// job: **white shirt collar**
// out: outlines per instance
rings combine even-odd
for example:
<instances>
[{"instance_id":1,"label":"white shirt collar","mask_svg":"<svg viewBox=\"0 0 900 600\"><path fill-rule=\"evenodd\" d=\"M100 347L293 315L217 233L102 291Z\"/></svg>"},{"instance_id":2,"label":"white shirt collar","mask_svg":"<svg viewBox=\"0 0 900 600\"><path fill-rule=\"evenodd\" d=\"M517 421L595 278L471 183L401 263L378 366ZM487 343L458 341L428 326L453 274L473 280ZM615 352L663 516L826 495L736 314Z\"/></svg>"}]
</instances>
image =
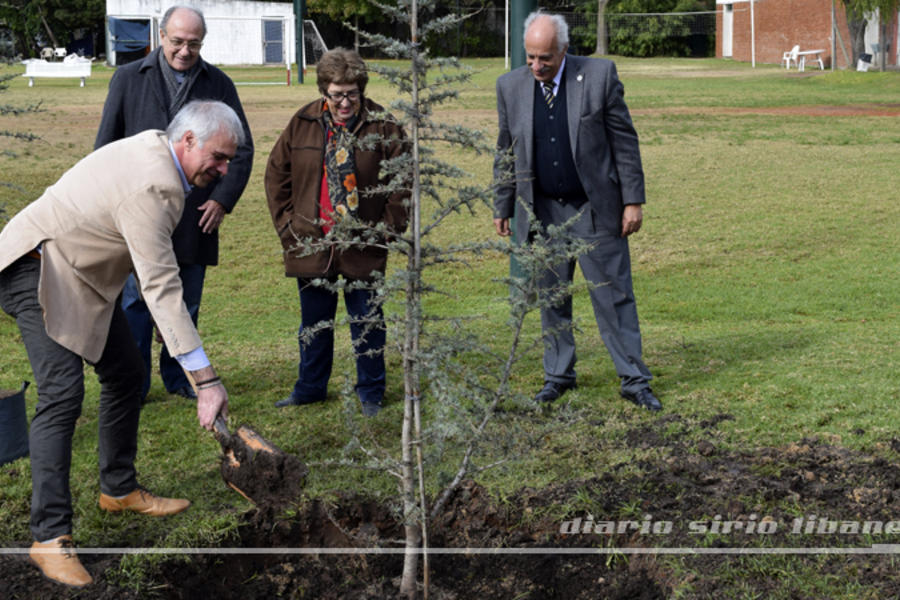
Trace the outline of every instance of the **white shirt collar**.
<instances>
[{"instance_id":1,"label":"white shirt collar","mask_svg":"<svg viewBox=\"0 0 900 600\"><path fill-rule=\"evenodd\" d=\"M557 72L553 80L553 93L555 96L558 92L559 88L562 78L566 62L565 54Z\"/></svg>"}]
</instances>

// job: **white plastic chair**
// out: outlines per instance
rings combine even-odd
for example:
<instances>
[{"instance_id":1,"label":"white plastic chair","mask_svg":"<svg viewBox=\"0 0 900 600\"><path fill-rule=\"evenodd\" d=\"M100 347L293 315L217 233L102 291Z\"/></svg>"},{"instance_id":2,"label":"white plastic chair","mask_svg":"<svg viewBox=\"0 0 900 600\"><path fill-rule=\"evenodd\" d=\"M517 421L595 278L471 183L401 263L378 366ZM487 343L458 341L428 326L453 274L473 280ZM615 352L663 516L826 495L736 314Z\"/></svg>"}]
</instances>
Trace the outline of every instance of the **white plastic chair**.
<instances>
[{"instance_id":1,"label":"white plastic chair","mask_svg":"<svg viewBox=\"0 0 900 600\"><path fill-rule=\"evenodd\" d=\"M795 66L799 67L798 56L800 48L800 45L795 45L791 50L783 53L782 62L786 69L790 69L791 63L793 62Z\"/></svg>"}]
</instances>

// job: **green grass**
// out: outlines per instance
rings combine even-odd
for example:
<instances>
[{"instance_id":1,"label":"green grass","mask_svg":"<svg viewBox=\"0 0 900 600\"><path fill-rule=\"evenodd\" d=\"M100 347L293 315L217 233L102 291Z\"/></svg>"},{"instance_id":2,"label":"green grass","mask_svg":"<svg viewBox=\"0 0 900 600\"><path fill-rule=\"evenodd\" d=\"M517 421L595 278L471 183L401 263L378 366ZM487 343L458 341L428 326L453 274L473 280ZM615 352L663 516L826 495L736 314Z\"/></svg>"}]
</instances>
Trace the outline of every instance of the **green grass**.
<instances>
[{"instance_id":1,"label":"green grass","mask_svg":"<svg viewBox=\"0 0 900 600\"><path fill-rule=\"evenodd\" d=\"M724 412L735 418L720 423L716 443L735 448L782 445L816 434L873 454L886 453L900 415L900 313L900 209L896 200L900 121L890 116L812 116L774 108L896 104L900 93L898 73L813 72L801 77L769 65L758 68L723 60L616 60L642 143L648 198L643 231L632 239L632 258L646 361L656 376L653 385L668 412L704 419ZM262 177L270 148L293 112L317 95L312 72L303 86L239 86L257 145L256 163L247 192L223 228L220 266L209 271L200 325L206 348L229 388L233 421L250 423L281 447L313 463L307 491L314 497L351 489L387 499L397 488L387 475L356 469L315 466L338 458L351 435L338 392L353 377L347 326L340 327L331 402L298 410L278 411L271 404L288 393L296 375L298 307L294 280L283 277L279 246L265 206ZM88 368L86 401L74 444L73 482L76 540L81 545L182 545L224 543L248 504L223 486L218 474L218 444L197 426L193 406L166 394L156 376L142 416L138 465L141 481L155 491L192 498L193 509L161 523L102 514L96 506L96 381ZM651 419L618 398L616 378L583 293L576 296L579 389L570 395L572 410L503 417L494 425L498 438L555 423L557 431L514 462L478 477L498 499L524 486L538 486L597 475L613 466L659 457L659 450L618 448L599 456L589 441L622 437L628 428ZM0 188L0 203L14 214L92 147L111 70L97 67L83 90L72 80L41 80L31 89L18 77L0 100L14 106L41 101L43 114L0 118L0 129L34 131L44 139L31 144L3 142L21 156L1 159L2 178L22 189ZM435 313L475 317L480 337L499 351L507 341L505 289L495 281L508 270L502 257L488 256L437 270L428 277L450 294L428 300ZM435 117L484 128L489 141L495 136L494 81L502 71L502 60L471 61L475 76L458 101L438 111ZM29 464L22 460L0 468L0 540L6 545L28 541ZM397 448L403 383L397 353L390 351L388 405L382 416L362 425L381 446ZM10 389L32 376L13 321L0 316L0 387ZM479 214L454 216L437 235L435 242L492 238L491 212L485 207ZM534 393L541 383L540 353L533 349L517 368L513 383L522 393ZM461 163L481 183L490 180L490 160L467 152L440 151L445 159ZM782 568L790 562L757 558L724 569L723 578L770 573L770 562ZM237 82L282 81L284 71L257 68L227 70ZM827 581L815 582L815 567L806 563L801 576L810 595L827 594ZM374 77L367 94L385 104L393 97L385 83ZM538 318L526 322L530 337L539 335ZM36 394L32 387L27 394L29 413L33 412Z\"/></svg>"}]
</instances>

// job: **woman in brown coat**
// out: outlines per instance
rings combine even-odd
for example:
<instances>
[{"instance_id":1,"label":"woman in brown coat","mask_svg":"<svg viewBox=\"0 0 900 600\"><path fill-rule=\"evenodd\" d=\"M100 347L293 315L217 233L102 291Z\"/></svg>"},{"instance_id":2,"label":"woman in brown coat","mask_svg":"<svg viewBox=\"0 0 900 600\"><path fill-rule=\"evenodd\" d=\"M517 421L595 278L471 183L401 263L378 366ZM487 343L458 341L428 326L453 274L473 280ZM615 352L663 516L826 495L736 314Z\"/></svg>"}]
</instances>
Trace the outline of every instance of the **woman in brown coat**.
<instances>
[{"instance_id":1,"label":"woman in brown coat","mask_svg":"<svg viewBox=\"0 0 900 600\"><path fill-rule=\"evenodd\" d=\"M297 277L301 309L299 374L291 395L275 404L279 407L308 404L325 400L332 367L334 343L333 324L337 307L337 292L320 283L324 280L335 283L340 275L345 280L344 299L350 319L357 370L356 391L366 416L374 416L380 410L385 388L385 332L383 314L371 282L386 271L387 253L383 237L377 234L375 242L339 243L341 225L352 224L369 229L361 238L370 240L372 229L382 223L388 232L401 233L406 229L408 192L385 193L374 188L387 183L380 175L382 161L399 156L407 150L404 133L391 119L376 115L384 109L364 96L368 77L365 64L356 52L339 48L324 54L317 65L317 83L323 98L306 105L294 115L273 148L265 172L265 185L270 213L283 246L286 277ZM377 139L375 144L359 142Z\"/></svg>"}]
</instances>

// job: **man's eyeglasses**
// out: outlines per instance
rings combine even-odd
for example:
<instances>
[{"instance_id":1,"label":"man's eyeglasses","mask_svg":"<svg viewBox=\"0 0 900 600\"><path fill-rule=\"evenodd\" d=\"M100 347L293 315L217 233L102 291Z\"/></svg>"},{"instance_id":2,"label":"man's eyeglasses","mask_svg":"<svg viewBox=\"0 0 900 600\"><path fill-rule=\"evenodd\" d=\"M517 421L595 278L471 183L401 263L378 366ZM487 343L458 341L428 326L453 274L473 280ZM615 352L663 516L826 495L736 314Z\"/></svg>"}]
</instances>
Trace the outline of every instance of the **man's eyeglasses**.
<instances>
[{"instance_id":1,"label":"man's eyeglasses","mask_svg":"<svg viewBox=\"0 0 900 600\"><path fill-rule=\"evenodd\" d=\"M339 93L325 93L325 96L332 101L339 104L344 100L348 100L351 102L356 102L360 97L360 90L354 90L349 92Z\"/></svg>"},{"instance_id":2,"label":"man's eyeglasses","mask_svg":"<svg viewBox=\"0 0 900 600\"><path fill-rule=\"evenodd\" d=\"M190 52L198 52L201 48L204 42L197 40L188 41L177 38L166 38L171 47L177 51L179 51L185 46L187 46Z\"/></svg>"}]
</instances>

